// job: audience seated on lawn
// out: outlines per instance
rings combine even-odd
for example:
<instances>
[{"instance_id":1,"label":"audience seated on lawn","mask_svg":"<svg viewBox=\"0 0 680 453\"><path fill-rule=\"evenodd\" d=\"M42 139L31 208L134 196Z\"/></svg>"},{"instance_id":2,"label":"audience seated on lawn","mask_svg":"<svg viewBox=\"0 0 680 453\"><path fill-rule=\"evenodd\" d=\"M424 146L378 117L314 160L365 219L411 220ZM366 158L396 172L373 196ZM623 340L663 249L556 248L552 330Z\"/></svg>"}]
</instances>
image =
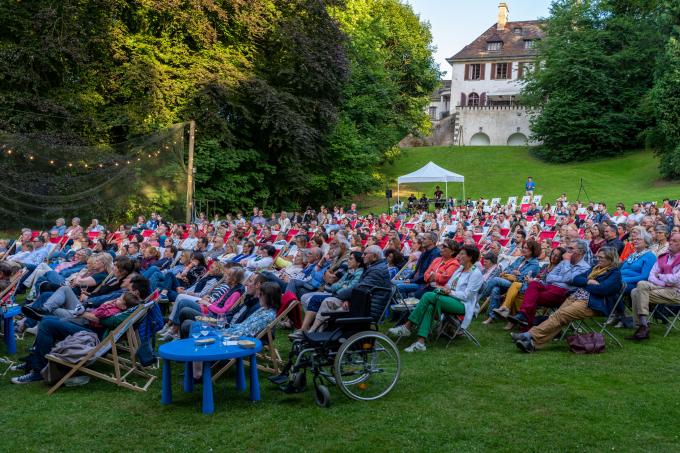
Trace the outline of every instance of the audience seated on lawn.
<instances>
[{"instance_id":1,"label":"audience seated on lawn","mask_svg":"<svg viewBox=\"0 0 680 453\"><path fill-rule=\"evenodd\" d=\"M661 209L647 203L634 203L629 214L619 202L611 215L604 203L568 202L565 194L553 206L531 199L525 215L517 204L489 204L482 199L442 203L437 208L413 206L412 212L359 216L355 208L332 206L290 214L280 211L265 214L255 207L252 218L230 213L210 222L204 213L188 224L173 224L156 213L110 232L94 218L85 232L76 216L68 229L62 217L50 229L41 232L23 228L19 239L1 240L0 289L10 283L10 265L27 269L17 293L27 292L23 312L28 318L17 323L17 328L35 334L37 320L50 319L45 329L56 323L82 324L88 328L98 326L85 318L113 313L132 301L120 299L141 278L153 289L159 289L172 305L165 340L183 335L197 313L224 314L235 324L242 324L261 308L256 295L263 283L273 282L281 292L290 291L307 307L302 331L323 328L325 312L348 309L352 289L381 287L388 291L374 295L374 318L381 318L393 281L403 297L419 297L419 307L405 329L418 331L420 337L408 350L422 350L435 314L444 311L463 316L465 329L471 322L477 302L464 284L474 289L478 272L482 279L474 292L482 303L489 296L489 317L507 318L530 334L522 336L520 347L527 350L542 346L557 328L576 316L611 315L608 323L628 327L623 311L608 313L610 294L600 294L618 271L603 268L612 247L620 257L620 276L631 299L638 329L631 339L649 339L649 303L680 304L675 277L680 271L673 245L680 233L680 208L666 199ZM533 325L537 306L558 309L550 324ZM470 267L472 248L484 257L483 262ZM463 243L467 269L455 254ZM243 285L247 269L257 272ZM546 263L539 271L539 260Z\"/></svg>"}]
</instances>

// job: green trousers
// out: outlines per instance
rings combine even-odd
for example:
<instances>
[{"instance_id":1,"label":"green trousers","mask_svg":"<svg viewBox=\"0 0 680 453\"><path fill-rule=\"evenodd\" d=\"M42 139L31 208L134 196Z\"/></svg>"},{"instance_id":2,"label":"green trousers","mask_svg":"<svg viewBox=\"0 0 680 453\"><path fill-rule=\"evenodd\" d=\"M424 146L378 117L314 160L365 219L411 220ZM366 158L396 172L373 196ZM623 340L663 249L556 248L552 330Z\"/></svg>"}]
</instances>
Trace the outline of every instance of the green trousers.
<instances>
[{"instance_id":1,"label":"green trousers","mask_svg":"<svg viewBox=\"0 0 680 453\"><path fill-rule=\"evenodd\" d=\"M417 336L425 338L428 338L435 317L439 318L441 313L445 313L457 315L465 315L465 307L463 303L456 298L435 293L436 292L429 292L424 294L412 312L409 317L409 321L418 326Z\"/></svg>"}]
</instances>

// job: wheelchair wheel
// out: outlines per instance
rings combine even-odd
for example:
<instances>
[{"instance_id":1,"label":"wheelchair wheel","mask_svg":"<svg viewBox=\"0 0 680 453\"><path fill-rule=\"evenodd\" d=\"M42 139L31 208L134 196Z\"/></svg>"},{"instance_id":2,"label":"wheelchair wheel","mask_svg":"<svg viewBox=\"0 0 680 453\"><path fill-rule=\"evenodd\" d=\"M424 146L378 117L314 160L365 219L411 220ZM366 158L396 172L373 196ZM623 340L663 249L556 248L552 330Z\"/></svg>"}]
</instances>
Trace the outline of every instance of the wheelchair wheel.
<instances>
[{"instance_id":1,"label":"wheelchair wheel","mask_svg":"<svg viewBox=\"0 0 680 453\"><path fill-rule=\"evenodd\" d=\"M306 373L302 370L292 374L291 379L291 381L294 387L300 392L304 391L306 387Z\"/></svg>"},{"instance_id":2,"label":"wheelchair wheel","mask_svg":"<svg viewBox=\"0 0 680 453\"><path fill-rule=\"evenodd\" d=\"M317 384L315 387L315 400L316 404L320 407L330 407L330 394L329 390L325 385L321 384Z\"/></svg>"},{"instance_id":3,"label":"wheelchair wheel","mask_svg":"<svg viewBox=\"0 0 680 453\"><path fill-rule=\"evenodd\" d=\"M353 399L368 401L379 399L391 391L396 384L400 373L400 358L398 350L394 342L382 333L371 331L364 331L356 334L343 343L337 353L334 364L334 374L337 385L344 394Z\"/></svg>"}]
</instances>

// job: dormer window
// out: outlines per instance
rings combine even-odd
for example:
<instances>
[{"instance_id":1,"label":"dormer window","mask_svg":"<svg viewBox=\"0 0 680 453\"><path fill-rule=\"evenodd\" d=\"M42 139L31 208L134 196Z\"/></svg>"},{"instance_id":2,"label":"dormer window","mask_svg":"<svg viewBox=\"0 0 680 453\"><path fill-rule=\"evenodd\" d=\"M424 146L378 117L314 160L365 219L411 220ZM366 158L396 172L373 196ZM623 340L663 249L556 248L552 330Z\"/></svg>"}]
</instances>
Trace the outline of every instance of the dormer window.
<instances>
[{"instance_id":1,"label":"dormer window","mask_svg":"<svg viewBox=\"0 0 680 453\"><path fill-rule=\"evenodd\" d=\"M521 35L522 33L522 28L520 27L517 27L513 28L513 34L516 35Z\"/></svg>"},{"instance_id":2,"label":"dormer window","mask_svg":"<svg viewBox=\"0 0 680 453\"><path fill-rule=\"evenodd\" d=\"M524 49L533 49L535 44L535 41L533 40L524 40Z\"/></svg>"},{"instance_id":3,"label":"dormer window","mask_svg":"<svg viewBox=\"0 0 680 453\"><path fill-rule=\"evenodd\" d=\"M496 41L492 42L488 42L487 45L487 51L501 51L502 49L503 43L500 41Z\"/></svg>"}]
</instances>

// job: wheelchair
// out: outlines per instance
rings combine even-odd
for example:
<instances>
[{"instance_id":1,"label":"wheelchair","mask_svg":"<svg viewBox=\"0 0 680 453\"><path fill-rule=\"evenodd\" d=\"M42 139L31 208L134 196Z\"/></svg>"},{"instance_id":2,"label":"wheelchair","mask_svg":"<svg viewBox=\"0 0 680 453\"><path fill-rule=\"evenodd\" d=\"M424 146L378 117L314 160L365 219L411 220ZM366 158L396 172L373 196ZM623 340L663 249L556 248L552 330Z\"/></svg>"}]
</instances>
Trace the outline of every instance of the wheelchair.
<instances>
[{"instance_id":1,"label":"wheelchair","mask_svg":"<svg viewBox=\"0 0 680 453\"><path fill-rule=\"evenodd\" d=\"M388 394L395 386L399 378L401 363L398 348L391 339L377 330L377 319L371 315L371 292L354 289L352 293L349 312L321 313L328 318L325 331L320 332L304 333L302 337L293 341L288 363L281 376L269 379L276 384L286 393L302 393L307 387L307 371L311 373L314 386L314 400L319 407L327 407L331 404L329 386L336 386L348 397L354 400L367 401L376 400Z\"/></svg>"}]
</instances>

